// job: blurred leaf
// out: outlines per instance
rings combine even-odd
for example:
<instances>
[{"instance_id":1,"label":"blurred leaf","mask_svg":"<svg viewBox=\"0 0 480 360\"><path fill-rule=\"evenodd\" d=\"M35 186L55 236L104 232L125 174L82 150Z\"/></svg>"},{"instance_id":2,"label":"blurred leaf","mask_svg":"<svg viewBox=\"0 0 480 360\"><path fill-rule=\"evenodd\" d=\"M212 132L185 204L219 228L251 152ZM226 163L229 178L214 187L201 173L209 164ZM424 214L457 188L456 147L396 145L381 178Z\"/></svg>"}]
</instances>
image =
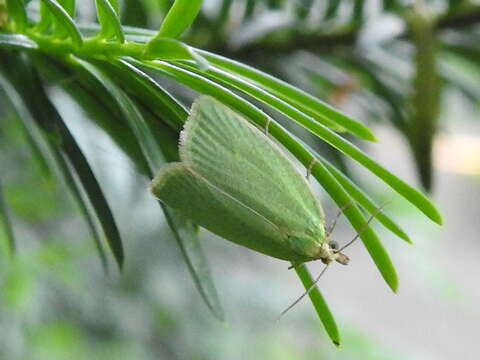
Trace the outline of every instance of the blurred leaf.
<instances>
[{"instance_id":1,"label":"blurred leaf","mask_svg":"<svg viewBox=\"0 0 480 360\"><path fill-rule=\"evenodd\" d=\"M35 49L37 48L37 44L31 40L26 36L25 35L17 34L1 33L0 31L0 45L4 48L11 47L15 48L16 47L28 49Z\"/></svg>"},{"instance_id":2,"label":"blurred leaf","mask_svg":"<svg viewBox=\"0 0 480 360\"><path fill-rule=\"evenodd\" d=\"M22 130L33 157L40 170L41 173L46 180L52 180L54 175L50 166L49 161L43 152L42 146L37 138L42 136L29 127L28 127L25 121L20 120L18 122ZM17 116L21 116L21 112L16 108Z\"/></svg>"},{"instance_id":3,"label":"blurred leaf","mask_svg":"<svg viewBox=\"0 0 480 360\"><path fill-rule=\"evenodd\" d=\"M310 15L311 8L313 4L313 0L298 0L296 6L296 10L295 8L297 18L301 21L308 17L309 13Z\"/></svg>"},{"instance_id":4,"label":"blurred leaf","mask_svg":"<svg viewBox=\"0 0 480 360\"><path fill-rule=\"evenodd\" d=\"M408 130L408 127L404 112L405 102L404 97L396 90L388 85L381 76L382 75L378 68L368 63L368 61L361 59L349 59L350 61L348 65L352 67L354 71L358 72L368 87L375 95L381 99L391 108L392 115L388 118L397 129L399 129L405 136Z\"/></svg>"},{"instance_id":5,"label":"blurred leaf","mask_svg":"<svg viewBox=\"0 0 480 360\"><path fill-rule=\"evenodd\" d=\"M94 216L91 212L87 203L83 197L74 177L66 161L58 150L51 138L45 137L45 142L59 172L79 207L89 228L94 241L103 267L106 272L107 268L107 262L101 239L95 223ZM36 123L32 123L31 116L14 90L6 84L4 79L0 76L0 84L7 90L13 104L16 109L19 118L19 122L31 147L32 152L36 155L42 164L43 172L47 172L48 177L52 176L50 170L50 166L48 156L40 143L40 138L44 136L38 128Z\"/></svg>"},{"instance_id":6,"label":"blurred leaf","mask_svg":"<svg viewBox=\"0 0 480 360\"><path fill-rule=\"evenodd\" d=\"M352 17L352 21L355 22L359 23L363 20L363 16L365 1L363 0L354 0L354 5Z\"/></svg>"},{"instance_id":7,"label":"blurred leaf","mask_svg":"<svg viewBox=\"0 0 480 360\"><path fill-rule=\"evenodd\" d=\"M161 150L158 146L156 141L151 135L151 130L139 111L135 105L123 91L117 87L115 83L100 69L94 63L85 61L79 58L73 58L73 61L80 65L102 85L103 89L109 93L119 107L133 134L137 139L143 154L149 166L149 176L152 177L160 168L165 162Z\"/></svg>"},{"instance_id":8,"label":"blurred leaf","mask_svg":"<svg viewBox=\"0 0 480 360\"><path fill-rule=\"evenodd\" d=\"M49 10L47 4L42 1L40 1L40 10L39 8L40 17L39 21L35 27L36 30L40 32L45 32L49 29L52 24L52 16L50 11Z\"/></svg>"},{"instance_id":9,"label":"blurred leaf","mask_svg":"<svg viewBox=\"0 0 480 360\"><path fill-rule=\"evenodd\" d=\"M54 58L43 56L33 56L32 60L43 76L49 80L51 84L59 86L71 96L73 97L86 113L87 117L94 122L109 135L112 140L131 160L137 171L142 174L146 174L147 165L139 147L138 142L134 138L124 135L129 129L120 112L102 86L85 71L82 67L76 66L71 66L67 67L67 64L57 62Z\"/></svg>"},{"instance_id":10,"label":"blurred leaf","mask_svg":"<svg viewBox=\"0 0 480 360\"><path fill-rule=\"evenodd\" d=\"M135 0L124 0L122 10L122 23L126 25L142 27L146 27L148 24L148 15L143 1Z\"/></svg>"},{"instance_id":11,"label":"blurred leaf","mask_svg":"<svg viewBox=\"0 0 480 360\"><path fill-rule=\"evenodd\" d=\"M413 41L415 48L415 60L416 71L414 81L414 92L412 100L413 109L410 126L409 138L415 157L418 170L423 187L428 191L432 189L432 157L433 139L436 132L440 106L441 85L437 71L437 45L435 29L435 21L432 14L427 13L427 10L421 9L416 7L412 14L408 17L410 26L413 36Z\"/></svg>"},{"instance_id":12,"label":"blurred leaf","mask_svg":"<svg viewBox=\"0 0 480 360\"><path fill-rule=\"evenodd\" d=\"M232 6L233 2L233 0L223 0L222 2L221 0L221 5L219 10L216 15L215 22L214 20L213 27L218 30L217 31L221 32L222 31L225 24L229 19L230 10Z\"/></svg>"},{"instance_id":13,"label":"blurred leaf","mask_svg":"<svg viewBox=\"0 0 480 360\"><path fill-rule=\"evenodd\" d=\"M55 159L60 170L63 176L63 178L71 194L74 198L90 230L90 232L94 240L97 252L99 256L104 271L108 272L108 267L107 260L101 238L96 226L95 219L95 215L89 207L87 202L82 195L81 189L74 177L67 163L60 152L55 150Z\"/></svg>"},{"instance_id":14,"label":"blurred leaf","mask_svg":"<svg viewBox=\"0 0 480 360\"><path fill-rule=\"evenodd\" d=\"M198 227L189 220L177 213L172 209L168 208L164 208L164 212L170 227L180 248L196 286L205 302L217 319L221 321L225 321L225 314L212 278L209 264L204 254L198 235Z\"/></svg>"},{"instance_id":15,"label":"blurred leaf","mask_svg":"<svg viewBox=\"0 0 480 360\"><path fill-rule=\"evenodd\" d=\"M329 0L328 2L328 6L325 13L325 19L329 19L333 18L336 14L340 6L342 1L340 0Z\"/></svg>"},{"instance_id":16,"label":"blurred leaf","mask_svg":"<svg viewBox=\"0 0 480 360\"><path fill-rule=\"evenodd\" d=\"M10 253L14 253L16 245L14 233L12 225L12 222L10 218L10 212L4 197L3 192L3 187L0 181L0 220L3 226L2 226L8 242L9 248Z\"/></svg>"},{"instance_id":17,"label":"blurred leaf","mask_svg":"<svg viewBox=\"0 0 480 360\"><path fill-rule=\"evenodd\" d=\"M15 24L15 30L20 33L24 33L26 29L27 25L27 17L25 7L23 0L6 0L7 6L9 13Z\"/></svg>"},{"instance_id":18,"label":"blurred leaf","mask_svg":"<svg viewBox=\"0 0 480 360\"><path fill-rule=\"evenodd\" d=\"M8 271L2 285L2 296L6 307L19 312L26 309L33 299L33 280L30 272L19 264L18 261L14 261Z\"/></svg>"},{"instance_id":19,"label":"blurred leaf","mask_svg":"<svg viewBox=\"0 0 480 360\"><path fill-rule=\"evenodd\" d=\"M21 98L23 103L28 109L37 125L44 130L47 135L46 140L57 146L59 145L75 171L91 203L119 266L121 269L123 262L123 248L119 232L112 213L101 188L86 158L58 112L48 98L36 74L29 64L17 57L11 56L3 59L3 65L5 69L4 75L9 79ZM13 65L17 71L10 71Z\"/></svg>"},{"instance_id":20,"label":"blurred leaf","mask_svg":"<svg viewBox=\"0 0 480 360\"><path fill-rule=\"evenodd\" d=\"M247 20L249 20L253 15L255 10L255 6L257 2L256 0L246 0L246 6L244 16L244 21Z\"/></svg>"},{"instance_id":21,"label":"blurred leaf","mask_svg":"<svg viewBox=\"0 0 480 360\"><path fill-rule=\"evenodd\" d=\"M34 354L40 359L47 359L57 360L68 358L75 354L75 359L83 359L88 358L84 336L82 331L73 324L68 323L68 322L64 320L62 321L58 321L48 324L44 324L37 329L31 336L30 344L34 350Z\"/></svg>"},{"instance_id":22,"label":"blurred leaf","mask_svg":"<svg viewBox=\"0 0 480 360\"><path fill-rule=\"evenodd\" d=\"M441 52L438 57L438 62L439 74L446 83L458 89L469 99L475 107L480 99L480 71L480 50L476 49L472 46L458 46L444 45Z\"/></svg>"},{"instance_id":23,"label":"blurred leaf","mask_svg":"<svg viewBox=\"0 0 480 360\"><path fill-rule=\"evenodd\" d=\"M383 7L385 11L393 11L397 9L398 9L399 6L403 6L401 5L400 5L398 0L383 0Z\"/></svg>"}]
</instances>

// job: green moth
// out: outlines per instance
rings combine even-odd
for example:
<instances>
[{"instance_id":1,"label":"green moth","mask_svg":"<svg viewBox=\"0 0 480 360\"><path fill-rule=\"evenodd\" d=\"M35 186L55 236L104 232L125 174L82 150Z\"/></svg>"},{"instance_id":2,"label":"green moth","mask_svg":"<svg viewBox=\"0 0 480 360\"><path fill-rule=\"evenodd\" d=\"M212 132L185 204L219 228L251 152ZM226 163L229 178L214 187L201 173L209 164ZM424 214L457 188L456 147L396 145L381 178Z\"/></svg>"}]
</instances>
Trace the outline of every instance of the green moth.
<instances>
[{"instance_id":1,"label":"green moth","mask_svg":"<svg viewBox=\"0 0 480 360\"><path fill-rule=\"evenodd\" d=\"M228 240L264 254L291 262L295 265L319 259L328 264L334 261L344 264L348 263L348 257L336 251L328 240L322 207L314 196L306 179L273 141L261 131L240 115L211 97L201 95L192 106L191 113L180 136L179 152L181 161L165 165L151 183L151 191L161 201L206 229Z\"/></svg>"}]
</instances>

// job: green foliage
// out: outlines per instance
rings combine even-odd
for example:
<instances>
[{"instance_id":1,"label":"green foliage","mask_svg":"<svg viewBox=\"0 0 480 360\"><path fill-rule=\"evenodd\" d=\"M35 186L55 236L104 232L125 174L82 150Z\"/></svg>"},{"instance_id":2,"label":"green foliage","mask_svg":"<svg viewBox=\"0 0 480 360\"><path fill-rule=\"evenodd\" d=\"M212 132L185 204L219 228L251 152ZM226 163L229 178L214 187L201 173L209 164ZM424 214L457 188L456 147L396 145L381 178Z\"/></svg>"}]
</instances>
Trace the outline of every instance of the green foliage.
<instances>
[{"instance_id":1,"label":"green foliage","mask_svg":"<svg viewBox=\"0 0 480 360\"><path fill-rule=\"evenodd\" d=\"M202 70L208 69L209 65L208 61L191 48L186 45L185 44L170 38L158 37L158 36L150 40L146 45L145 50L142 56L145 59L182 60L191 60L195 61L198 68Z\"/></svg>"},{"instance_id":2,"label":"green foliage","mask_svg":"<svg viewBox=\"0 0 480 360\"><path fill-rule=\"evenodd\" d=\"M441 95L440 86L440 79L438 74L437 57L438 44L435 35L435 20L432 15L425 8L420 8L413 12L408 18L413 37L413 43L415 46L415 71L412 116L411 128L409 133L411 134L410 140L422 182L426 188L431 188L432 184L432 149L434 137L437 127L440 105L440 99Z\"/></svg>"},{"instance_id":3,"label":"green foliage","mask_svg":"<svg viewBox=\"0 0 480 360\"><path fill-rule=\"evenodd\" d=\"M170 37L175 38L182 34L185 30L193 22L201 8L202 0L175 0L175 1L162 23L157 36L155 37Z\"/></svg>"},{"instance_id":4,"label":"green foliage","mask_svg":"<svg viewBox=\"0 0 480 360\"><path fill-rule=\"evenodd\" d=\"M119 43L123 43L125 40L122 27L121 26L120 21L117 15L118 11L118 3L114 0L96 0L96 5L98 17L99 22L101 26L101 31L100 36L108 39L115 36Z\"/></svg>"},{"instance_id":5,"label":"green foliage","mask_svg":"<svg viewBox=\"0 0 480 360\"><path fill-rule=\"evenodd\" d=\"M10 216L10 211L8 207L4 198L3 189L0 183L0 215L3 228L8 241L10 251L13 252L15 248L15 240L14 233Z\"/></svg>"},{"instance_id":6,"label":"green foliage","mask_svg":"<svg viewBox=\"0 0 480 360\"><path fill-rule=\"evenodd\" d=\"M336 346L340 346L340 342L341 340L338 328L334 318L329 308L320 291L316 287L308 294L314 306L316 311L326 330L329 336L332 341ZM310 289L314 282L308 270L305 265L302 265L294 268L302 283L306 289Z\"/></svg>"},{"instance_id":7,"label":"green foliage","mask_svg":"<svg viewBox=\"0 0 480 360\"><path fill-rule=\"evenodd\" d=\"M12 18L14 26L14 30L17 32L22 33L24 32L27 26L27 19L26 10L22 0L7 0L7 8Z\"/></svg>"},{"instance_id":8,"label":"green foliage","mask_svg":"<svg viewBox=\"0 0 480 360\"><path fill-rule=\"evenodd\" d=\"M289 261L296 265L321 258L327 261L334 261L336 257L329 249L325 231L325 221L321 205L315 197L304 178L260 130L250 125L248 121L210 97L202 96L193 103L190 115L182 133L179 149L180 161L162 167L151 184L152 193L164 203L182 213L203 227L230 241L270 256Z\"/></svg>"},{"instance_id":9,"label":"green foliage","mask_svg":"<svg viewBox=\"0 0 480 360\"><path fill-rule=\"evenodd\" d=\"M83 43L83 39L81 35L79 30L75 24L71 16L73 12L73 6L71 6L67 9L61 6L57 1L53 0L42 0L43 2L50 12L50 16L52 16L54 20L54 26L53 33L59 40L65 37L69 37L73 46L78 49Z\"/></svg>"},{"instance_id":10,"label":"green foliage","mask_svg":"<svg viewBox=\"0 0 480 360\"><path fill-rule=\"evenodd\" d=\"M427 197L388 171L353 143L362 140L376 140L368 127L318 98L322 97L339 106L355 97L366 102L365 110L373 119L390 121L409 141L415 155L423 185L428 191L431 181L431 147L438 128L439 96L445 84L459 89L475 102L480 98L480 91L437 71L439 48L478 66L478 33L467 28L480 18L480 8L467 2L447 1L445 11L418 23L418 9L407 9L400 0L383 1L383 12L393 14L407 25L407 30L391 37L385 44L377 40L361 42L361 30L369 24L368 7L361 1L329 0L320 13L309 10L314 2L304 1L295 4L291 23L270 29L254 29L255 35L232 42L234 32L239 34L267 14L291 14L290 1L245 1L241 15L233 1L223 1L217 15L201 11L201 1L177 1L169 8L169 0L150 12L150 2L124 1L123 13L114 0L95 0L98 24L77 23L75 1L42 0L26 7L27 2L10 0L0 2L0 94L11 105L43 177L61 179L75 200L89 228L103 265L108 269L109 248L120 268L124 260L124 246L114 213L96 174L79 144L79 140L52 101L51 88L67 92L85 111L84 121L93 122L128 156L141 176L151 178L163 163L177 160L176 140L188 113L185 106L185 88L214 97L261 127L268 127L270 135L308 169L337 205L352 204L344 214L356 232L361 232L361 239L387 284L395 291L398 284L397 275L388 255L373 228L365 225L368 214L374 213L378 205L356 181L340 170L345 168L344 159L355 160L435 222L441 223L441 216ZM198 240L197 226L168 208L161 205L197 287L206 303L218 319L224 317L205 256ZM309 295L333 342L339 342L339 335L328 307L320 293L316 290ZM383 211L377 220L389 230L408 242L410 237ZM7 199L0 202L1 217L12 247L11 206ZM122 26L120 18L131 24L155 24L156 18L164 18L159 31ZM393 57L400 64L414 66L415 78L406 76L388 61ZM300 126L312 136L299 138L293 132ZM298 275L304 284L310 283L303 267ZM404 51L413 43L416 56ZM414 99L408 92L412 84L416 92ZM287 77L297 86L279 79ZM2 188L9 186L2 177ZM273 113L273 121L265 112ZM185 42L175 40L181 35Z\"/></svg>"}]
</instances>

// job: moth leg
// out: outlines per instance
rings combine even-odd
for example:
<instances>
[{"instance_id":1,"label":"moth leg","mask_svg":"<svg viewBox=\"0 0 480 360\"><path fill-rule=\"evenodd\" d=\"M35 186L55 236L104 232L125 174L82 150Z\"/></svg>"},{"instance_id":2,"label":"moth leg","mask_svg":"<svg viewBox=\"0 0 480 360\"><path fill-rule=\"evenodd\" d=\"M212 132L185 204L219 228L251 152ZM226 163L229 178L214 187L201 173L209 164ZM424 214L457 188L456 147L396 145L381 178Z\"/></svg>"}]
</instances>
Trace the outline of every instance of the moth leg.
<instances>
[{"instance_id":1,"label":"moth leg","mask_svg":"<svg viewBox=\"0 0 480 360\"><path fill-rule=\"evenodd\" d=\"M326 235L327 239L330 236L334 229L337 223L339 218L346 209L353 205L353 203L354 202L350 201L349 202L343 205L338 211L331 225L327 228Z\"/></svg>"},{"instance_id":2,"label":"moth leg","mask_svg":"<svg viewBox=\"0 0 480 360\"><path fill-rule=\"evenodd\" d=\"M311 173L313 167L317 161L315 158L312 158L312 159L308 167L307 168L306 179L309 180Z\"/></svg>"},{"instance_id":3,"label":"moth leg","mask_svg":"<svg viewBox=\"0 0 480 360\"><path fill-rule=\"evenodd\" d=\"M289 270L299 267L297 266L300 266L304 263L293 263L292 261L291 266L288 267L288 271Z\"/></svg>"},{"instance_id":4,"label":"moth leg","mask_svg":"<svg viewBox=\"0 0 480 360\"><path fill-rule=\"evenodd\" d=\"M268 117L266 122L264 132L265 136L267 136L267 138L269 134L268 130L269 132L269 126L271 121L272 120Z\"/></svg>"}]
</instances>

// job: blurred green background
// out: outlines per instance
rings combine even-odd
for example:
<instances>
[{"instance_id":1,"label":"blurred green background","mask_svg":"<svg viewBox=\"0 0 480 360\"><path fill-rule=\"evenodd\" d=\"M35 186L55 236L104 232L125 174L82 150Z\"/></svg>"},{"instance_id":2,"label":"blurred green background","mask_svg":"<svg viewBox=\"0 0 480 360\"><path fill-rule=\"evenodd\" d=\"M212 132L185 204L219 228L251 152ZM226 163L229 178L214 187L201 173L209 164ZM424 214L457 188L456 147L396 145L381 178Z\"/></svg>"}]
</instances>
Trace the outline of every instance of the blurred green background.
<instances>
[{"instance_id":1,"label":"blurred green background","mask_svg":"<svg viewBox=\"0 0 480 360\"><path fill-rule=\"evenodd\" d=\"M81 145L101 183L119 225L125 243L126 265L122 275L111 265L107 274L102 269L90 234L65 186L53 178L45 178L29 150L13 109L0 97L0 164L3 195L11 213L17 244L17 255L9 257L6 233L0 230L1 249L0 264L0 358L5 359L351 359L477 359L479 314L478 304L480 184L480 125L478 121L478 100L480 96L480 66L464 53L478 51L480 13L477 2L455 1L426 1L431 10L447 25L435 38L444 46L437 56L438 74L442 82L437 131L432 147L433 198L444 216L443 228L431 223L347 160L336 160L377 199L390 202L387 208L415 241L412 248L378 226L378 231L390 251L400 276L400 292L395 296L383 283L366 252L358 243L347 250L352 261L348 267L333 266L319 284L338 319L344 344L338 350L329 342L309 303L305 300L277 323L278 314L304 290L286 264L232 244L203 231L201 236L227 316L225 325L214 319L198 294L161 211L147 191L148 179L140 178L133 164L99 128L84 119L89 117L67 93L54 85L49 90L56 106ZM411 184L428 187L419 167L412 159L411 134L405 129L412 100L412 44L406 37L404 14L409 5L399 1L279 1L206 0L201 14L184 40L199 47L209 49L273 73L326 100L370 126L380 142L361 146L374 158ZM157 29L170 1L124 1L124 24ZM341 220L335 231L335 239L343 244L353 237L352 229ZM86 23L94 22L94 7L86 1L78 3L80 19ZM189 104L196 95L174 84L167 84ZM320 189L316 189L330 219L337 211ZM313 264L312 270L318 274L322 264Z\"/></svg>"}]
</instances>

